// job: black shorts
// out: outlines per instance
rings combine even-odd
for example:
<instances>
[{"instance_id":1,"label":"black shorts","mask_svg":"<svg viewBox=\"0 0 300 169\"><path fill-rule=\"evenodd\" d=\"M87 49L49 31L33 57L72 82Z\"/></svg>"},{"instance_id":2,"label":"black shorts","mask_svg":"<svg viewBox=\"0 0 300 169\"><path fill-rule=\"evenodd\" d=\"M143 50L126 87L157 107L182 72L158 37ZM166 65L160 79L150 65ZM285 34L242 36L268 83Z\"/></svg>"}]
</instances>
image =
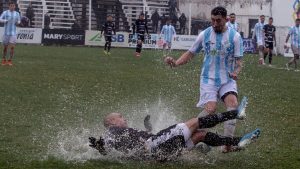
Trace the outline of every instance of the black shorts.
<instances>
[{"instance_id":1,"label":"black shorts","mask_svg":"<svg viewBox=\"0 0 300 169\"><path fill-rule=\"evenodd\" d=\"M265 42L265 48L267 48L271 50L273 50L274 47L273 42Z\"/></svg>"},{"instance_id":2,"label":"black shorts","mask_svg":"<svg viewBox=\"0 0 300 169\"><path fill-rule=\"evenodd\" d=\"M109 36L105 36L105 41L108 42L112 42L112 36L111 35Z\"/></svg>"},{"instance_id":3,"label":"black shorts","mask_svg":"<svg viewBox=\"0 0 300 169\"><path fill-rule=\"evenodd\" d=\"M138 34L138 35L137 39L142 41L143 43L145 39L145 36L142 34Z\"/></svg>"}]
</instances>

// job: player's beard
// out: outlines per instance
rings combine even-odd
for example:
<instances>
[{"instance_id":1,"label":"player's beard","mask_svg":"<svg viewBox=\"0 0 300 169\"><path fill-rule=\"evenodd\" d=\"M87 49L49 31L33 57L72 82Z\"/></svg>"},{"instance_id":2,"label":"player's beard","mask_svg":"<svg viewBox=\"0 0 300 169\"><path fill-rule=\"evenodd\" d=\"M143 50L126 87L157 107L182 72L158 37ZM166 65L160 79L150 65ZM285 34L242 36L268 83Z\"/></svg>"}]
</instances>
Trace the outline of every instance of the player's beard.
<instances>
[{"instance_id":1,"label":"player's beard","mask_svg":"<svg viewBox=\"0 0 300 169\"><path fill-rule=\"evenodd\" d=\"M213 27L213 28L215 32L215 33L220 34L222 33L223 29L220 27Z\"/></svg>"},{"instance_id":2,"label":"player's beard","mask_svg":"<svg viewBox=\"0 0 300 169\"><path fill-rule=\"evenodd\" d=\"M214 27L213 25L213 28L215 32L215 33L219 34L223 33L226 28L225 25L223 26L216 26Z\"/></svg>"}]
</instances>

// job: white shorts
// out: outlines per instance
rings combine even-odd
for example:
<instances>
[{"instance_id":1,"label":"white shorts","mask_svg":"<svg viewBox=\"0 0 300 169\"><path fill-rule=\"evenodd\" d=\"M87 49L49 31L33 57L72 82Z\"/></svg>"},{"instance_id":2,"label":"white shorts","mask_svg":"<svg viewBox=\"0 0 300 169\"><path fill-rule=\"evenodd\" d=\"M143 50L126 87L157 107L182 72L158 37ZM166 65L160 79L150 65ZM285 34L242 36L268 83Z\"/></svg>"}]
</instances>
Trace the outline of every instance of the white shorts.
<instances>
[{"instance_id":1,"label":"white shorts","mask_svg":"<svg viewBox=\"0 0 300 169\"><path fill-rule=\"evenodd\" d=\"M197 105L197 107L201 107L204 108L205 104L211 101L214 102L216 102L223 97L226 93L233 92L237 94L237 85L236 81L232 80L229 81L229 82L219 87L217 87L213 85L205 84L201 84L200 87L200 99Z\"/></svg>"},{"instance_id":2,"label":"white shorts","mask_svg":"<svg viewBox=\"0 0 300 169\"><path fill-rule=\"evenodd\" d=\"M16 44L17 38L17 36L13 35L14 36L8 35L4 35L3 38L3 43L2 41L3 45Z\"/></svg>"},{"instance_id":3,"label":"white shorts","mask_svg":"<svg viewBox=\"0 0 300 169\"><path fill-rule=\"evenodd\" d=\"M264 46L264 40L257 40L257 46L259 47L260 46Z\"/></svg>"}]
</instances>

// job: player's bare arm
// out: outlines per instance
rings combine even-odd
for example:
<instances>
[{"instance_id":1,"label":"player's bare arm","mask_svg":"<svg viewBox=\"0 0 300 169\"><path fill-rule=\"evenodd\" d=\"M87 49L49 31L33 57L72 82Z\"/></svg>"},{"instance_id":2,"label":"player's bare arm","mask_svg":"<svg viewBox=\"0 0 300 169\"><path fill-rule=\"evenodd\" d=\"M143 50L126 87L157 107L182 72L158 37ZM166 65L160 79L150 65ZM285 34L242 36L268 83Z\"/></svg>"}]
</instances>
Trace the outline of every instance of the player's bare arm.
<instances>
[{"instance_id":1,"label":"player's bare arm","mask_svg":"<svg viewBox=\"0 0 300 169\"><path fill-rule=\"evenodd\" d=\"M236 63L237 65L235 69L232 73L229 73L231 78L235 80L238 80L238 75L241 71L242 70L243 62L241 58L236 58Z\"/></svg>"},{"instance_id":2,"label":"player's bare arm","mask_svg":"<svg viewBox=\"0 0 300 169\"><path fill-rule=\"evenodd\" d=\"M186 64L187 63L193 58L194 54L192 52L188 51L184 53L181 57L176 60L174 58L170 57L166 57L165 59L165 63L171 66L171 67L175 67Z\"/></svg>"}]
</instances>

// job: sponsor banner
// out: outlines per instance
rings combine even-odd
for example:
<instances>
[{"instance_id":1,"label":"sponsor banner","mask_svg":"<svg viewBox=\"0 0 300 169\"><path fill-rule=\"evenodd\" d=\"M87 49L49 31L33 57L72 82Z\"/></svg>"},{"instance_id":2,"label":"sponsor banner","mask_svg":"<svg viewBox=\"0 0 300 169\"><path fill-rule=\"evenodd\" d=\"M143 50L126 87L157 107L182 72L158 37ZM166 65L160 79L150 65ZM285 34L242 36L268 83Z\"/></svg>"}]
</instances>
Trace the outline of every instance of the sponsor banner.
<instances>
[{"instance_id":1,"label":"sponsor banner","mask_svg":"<svg viewBox=\"0 0 300 169\"><path fill-rule=\"evenodd\" d=\"M42 29L38 28L17 28L17 43L37 44L39 44L41 43L42 32ZM2 26L0 29L0 41L2 42L3 37L4 33L4 29Z\"/></svg>"},{"instance_id":2,"label":"sponsor banner","mask_svg":"<svg viewBox=\"0 0 300 169\"><path fill-rule=\"evenodd\" d=\"M92 46L104 46L105 44L105 37L103 34L101 37L101 32L99 31L86 31L85 34L85 45ZM128 33L124 32L117 32L115 36L114 34L112 37L112 46L119 47L128 47Z\"/></svg>"},{"instance_id":3,"label":"sponsor banner","mask_svg":"<svg viewBox=\"0 0 300 169\"><path fill-rule=\"evenodd\" d=\"M187 50L191 48L192 44L193 45L197 38L197 36L191 35L177 35L177 36L173 38L172 44L172 48L175 49Z\"/></svg>"},{"instance_id":4,"label":"sponsor banner","mask_svg":"<svg viewBox=\"0 0 300 169\"><path fill-rule=\"evenodd\" d=\"M254 39L243 39L244 52L247 53L255 53L255 46L253 40Z\"/></svg>"},{"instance_id":5,"label":"sponsor banner","mask_svg":"<svg viewBox=\"0 0 300 169\"><path fill-rule=\"evenodd\" d=\"M162 42L163 43L160 37L158 36L160 35L154 34L148 34L150 35L145 34L144 39L143 48L159 48L157 47L162 46ZM137 39L138 41L136 34L129 34L129 37L127 43L128 41L128 46L134 48L135 48L137 44Z\"/></svg>"},{"instance_id":6,"label":"sponsor banner","mask_svg":"<svg viewBox=\"0 0 300 169\"><path fill-rule=\"evenodd\" d=\"M54 29L45 29L43 30L42 39L42 43L45 44L52 44L69 45L84 45L85 37L85 31L81 30L72 30Z\"/></svg>"}]
</instances>

